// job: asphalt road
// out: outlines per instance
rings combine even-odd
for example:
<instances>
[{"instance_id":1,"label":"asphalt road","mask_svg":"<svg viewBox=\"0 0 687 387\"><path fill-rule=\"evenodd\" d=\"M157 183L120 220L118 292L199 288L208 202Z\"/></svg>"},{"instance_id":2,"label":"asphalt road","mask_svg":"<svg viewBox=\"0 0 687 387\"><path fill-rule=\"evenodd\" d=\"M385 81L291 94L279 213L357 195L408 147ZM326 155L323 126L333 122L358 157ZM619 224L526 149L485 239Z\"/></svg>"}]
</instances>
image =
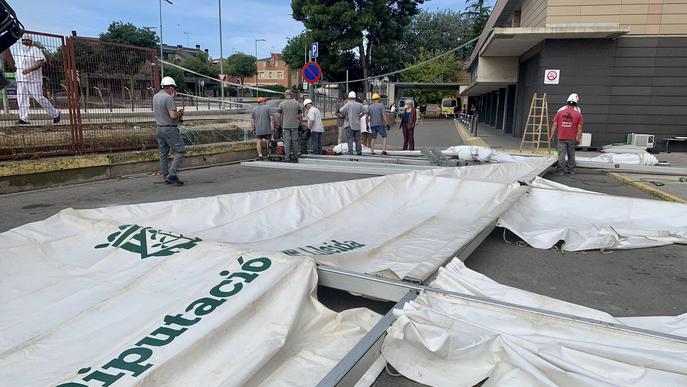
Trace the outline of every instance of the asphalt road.
<instances>
[{"instance_id":1,"label":"asphalt road","mask_svg":"<svg viewBox=\"0 0 687 387\"><path fill-rule=\"evenodd\" d=\"M466 262L468 266L504 284L603 310L617 316L675 315L687 312L687 246L676 245L657 248L612 252L606 255L598 251L566 253L550 250L539 250L506 243L502 237L502 230L498 229L478 248ZM159 176L142 174L94 183L0 196L0 233L25 223L44 219L66 208L89 208L235 193L369 177L349 174L268 169L253 169L234 164L182 171L180 175L187 184L183 188L164 185ZM545 176L553 180L576 187L616 195L648 198L643 191L622 184L597 171L583 170L574 176ZM452 121L427 121L416 132L416 146L445 147L451 145L460 145L460 141ZM321 289L319 293L323 302L332 309L340 310L364 305L383 314L391 305L387 303L378 303L352 296L343 292ZM383 372L375 386L417 385L406 380L392 377ZM396 147L403 143L399 130L392 130L390 137L391 145ZM506 238L512 243L517 238L509 233Z\"/></svg>"}]
</instances>

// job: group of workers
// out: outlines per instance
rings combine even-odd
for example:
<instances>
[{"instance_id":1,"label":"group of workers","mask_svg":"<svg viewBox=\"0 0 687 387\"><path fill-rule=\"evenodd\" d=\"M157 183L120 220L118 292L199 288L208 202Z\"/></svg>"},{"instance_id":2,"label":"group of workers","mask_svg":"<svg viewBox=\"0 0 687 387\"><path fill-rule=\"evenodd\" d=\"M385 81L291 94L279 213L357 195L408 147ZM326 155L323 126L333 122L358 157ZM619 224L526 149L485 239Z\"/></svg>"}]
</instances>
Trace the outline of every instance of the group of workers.
<instances>
[{"instance_id":1,"label":"group of workers","mask_svg":"<svg viewBox=\"0 0 687 387\"><path fill-rule=\"evenodd\" d=\"M267 103L264 97L257 98L258 105L251 111L251 125L257 140L256 148L259 159L263 159L268 151L269 143L276 131L280 131L284 142L284 157L286 161L296 161L300 153L307 153L307 142L311 139L315 154L323 154L321 139L324 130L321 112L310 99L305 99L302 104L294 98L291 90L287 90L275 111ZM153 98L153 106L156 122L156 135L159 146L161 175L167 184L184 185L177 175L178 169L185 155L186 149L178 128L184 114L184 108L178 109L173 98L176 92L176 83L172 77L163 77L161 84L161 89ZM383 146L382 155L386 154L388 130L390 126L379 94L372 94L372 104L367 105L357 101L355 92L350 92L346 101L338 111L338 115L344 120L342 130L345 134L348 154L362 155L361 130L369 125L371 140L370 146L371 154L375 155L375 143L378 136L383 138ZM579 96L574 93L568 97L567 102L555 115L549 141L553 140L554 136L558 131L559 173L574 174L575 164L575 148L581 139L583 120L581 112L578 106ZM417 117L416 111L411 101L407 101L401 115L400 129L404 132L404 150L414 150L414 130ZM167 158L170 151L174 154L171 167L168 166ZM305 127L301 124L304 114L307 119Z\"/></svg>"}]
</instances>

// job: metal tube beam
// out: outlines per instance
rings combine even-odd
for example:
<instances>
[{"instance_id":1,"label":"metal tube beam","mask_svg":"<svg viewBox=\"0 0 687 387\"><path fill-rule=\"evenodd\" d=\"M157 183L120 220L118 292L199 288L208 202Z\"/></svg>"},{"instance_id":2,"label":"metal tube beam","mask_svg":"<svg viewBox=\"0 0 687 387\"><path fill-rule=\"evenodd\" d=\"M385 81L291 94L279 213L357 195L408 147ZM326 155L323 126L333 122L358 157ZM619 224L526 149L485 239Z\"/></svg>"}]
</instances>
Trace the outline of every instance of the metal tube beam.
<instances>
[{"instance_id":1,"label":"metal tube beam","mask_svg":"<svg viewBox=\"0 0 687 387\"><path fill-rule=\"evenodd\" d=\"M346 165L322 165L302 163L285 163L269 162L253 161L245 162L241 162L242 166L265 168L301 170L313 171L332 172L368 175L386 175L416 171L418 169L413 166L399 166L406 168L393 169L384 167L384 163L372 166L362 165L357 165L353 163Z\"/></svg>"},{"instance_id":2,"label":"metal tube beam","mask_svg":"<svg viewBox=\"0 0 687 387\"><path fill-rule=\"evenodd\" d=\"M657 174L662 175L687 175L687 169L683 168L663 166L651 166L639 165L617 164L600 162L576 161L576 166L582 168L586 168L608 170L631 173Z\"/></svg>"},{"instance_id":3,"label":"metal tube beam","mask_svg":"<svg viewBox=\"0 0 687 387\"><path fill-rule=\"evenodd\" d=\"M418 165L432 165L428 160L424 160L417 158L390 156L361 156L343 155L339 156L317 155L311 155L310 154L301 156L301 159L308 159L325 160L338 161L361 162L370 162L386 164Z\"/></svg>"},{"instance_id":4,"label":"metal tube beam","mask_svg":"<svg viewBox=\"0 0 687 387\"><path fill-rule=\"evenodd\" d=\"M386 332L396 319L393 313L395 309L402 309L406 303L416 298L417 293L409 290L397 303L356 345L317 385L319 387L342 386L354 386L373 364L381 355L381 347L386 336Z\"/></svg>"},{"instance_id":5,"label":"metal tube beam","mask_svg":"<svg viewBox=\"0 0 687 387\"><path fill-rule=\"evenodd\" d=\"M687 344L687 337L669 334L621 324L612 323L594 319L522 305L497 300L485 297L477 296L436 288L430 286L403 281L382 278L366 274L357 273L341 269L319 266L318 275L322 276L320 285L330 287L349 282L354 284L364 282L365 286L355 288L347 284L343 290L374 297L382 298L388 295L399 294L404 291L428 292L445 295L451 297L484 305L488 305L500 308L544 316L560 320L592 326L612 331L642 336L672 343L676 342ZM398 301L395 299L383 298L392 301ZM393 287L398 287L394 292ZM339 276L337 280L332 279Z\"/></svg>"}]
</instances>

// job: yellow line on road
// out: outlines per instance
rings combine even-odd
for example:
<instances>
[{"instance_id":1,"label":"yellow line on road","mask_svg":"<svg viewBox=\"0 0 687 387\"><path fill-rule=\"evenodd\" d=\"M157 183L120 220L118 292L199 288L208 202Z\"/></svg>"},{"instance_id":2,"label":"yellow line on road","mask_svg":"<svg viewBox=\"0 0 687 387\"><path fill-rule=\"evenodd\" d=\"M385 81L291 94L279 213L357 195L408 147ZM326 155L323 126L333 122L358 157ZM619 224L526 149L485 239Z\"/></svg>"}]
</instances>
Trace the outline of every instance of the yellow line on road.
<instances>
[{"instance_id":1,"label":"yellow line on road","mask_svg":"<svg viewBox=\"0 0 687 387\"><path fill-rule=\"evenodd\" d=\"M628 177L622 175L616 172L609 172L608 175L614 178L619 181L629 185L647 192L654 196L666 201L678 202L679 203L687 204L687 200L680 197L664 191L650 185L646 183L634 180Z\"/></svg>"}]
</instances>

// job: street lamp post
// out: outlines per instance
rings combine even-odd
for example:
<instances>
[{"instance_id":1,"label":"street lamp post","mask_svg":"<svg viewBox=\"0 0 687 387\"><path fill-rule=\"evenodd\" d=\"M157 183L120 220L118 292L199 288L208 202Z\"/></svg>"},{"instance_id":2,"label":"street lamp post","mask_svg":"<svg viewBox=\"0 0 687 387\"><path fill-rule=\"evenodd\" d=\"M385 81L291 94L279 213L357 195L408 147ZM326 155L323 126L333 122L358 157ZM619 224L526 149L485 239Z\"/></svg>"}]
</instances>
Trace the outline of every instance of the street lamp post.
<instances>
[{"instance_id":1,"label":"street lamp post","mask_svg":"<svg viewBox=\"0 0 687 387\"><path fill-rule=\"evenodd\" d=\"M223 59L223 49L222 26L222 19L221 0L218 0L219 14L219 20L220 54L220 71L222 79L220 79L221 83L221 98L220 109L224 110L224 81L223 77L225 76L224 72Z\"/></svg>"},{"instance_id":2,"label":"street lamp post","mask_svg":"<svg viewBox=\"0 0 687 387\"><path fill-rule=\"evenodd\" d=\"M259 73L258 68L258 42L265 42L266 40L261 38L259 39L255 39L255 49L256 65L255 86L257 89L258 85L258 77ZM256 96L258 95L258 91L256 89Z\"/></svg>"},{"instance_id":3,"label":"street lamp post","mask_svg":"<svg viewBox=\"0 0 687 387\"><path fill-rule=\"evenodd\" d=\"M160 60L164 60L163 51L163 39L162 18L162 2L163 0L159 0L159 19L160 41ZM164 66L161 62L160 65L161 78L164 77ZM166 2L170 4L174 4L169 0L164 0Z\"/></svg>"}]
</instances>

